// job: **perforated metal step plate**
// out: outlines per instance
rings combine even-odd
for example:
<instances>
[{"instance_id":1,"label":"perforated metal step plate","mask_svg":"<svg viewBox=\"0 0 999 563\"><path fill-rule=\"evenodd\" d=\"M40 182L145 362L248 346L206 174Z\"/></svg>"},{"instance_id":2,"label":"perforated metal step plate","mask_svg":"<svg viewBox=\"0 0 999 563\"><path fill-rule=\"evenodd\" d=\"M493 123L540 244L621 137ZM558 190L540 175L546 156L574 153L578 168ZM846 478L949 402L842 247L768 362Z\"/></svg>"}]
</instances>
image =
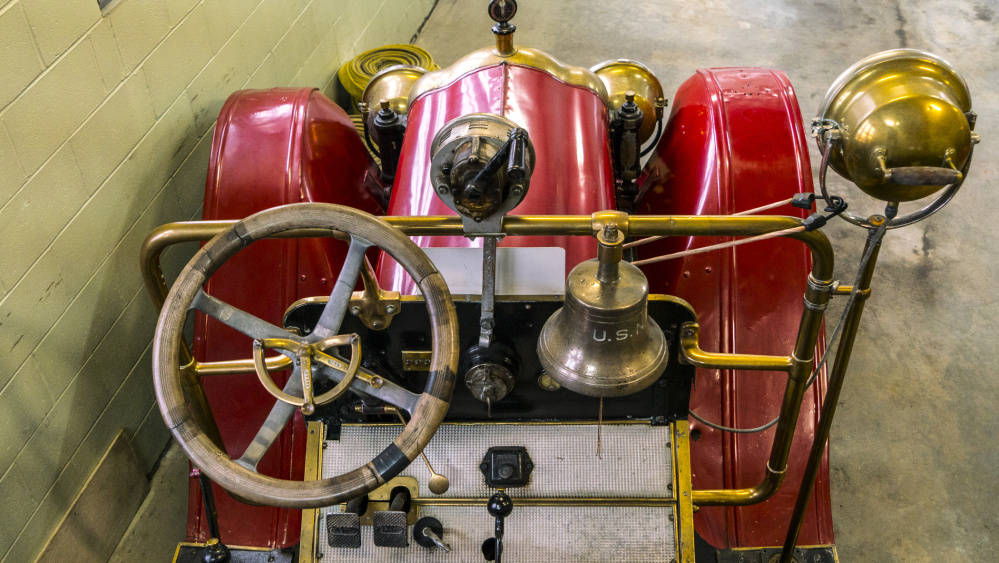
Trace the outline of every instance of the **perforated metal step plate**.
<instances>
[{"instance_id":1,"label":"perforated metal step plate","mask_svg":"<svg viewBox=\"0 0 999 563\"><path fill-rule=\"evenodd\" d=\"M507 491L514 497L621 497L672 498L673 464L669 443L670 427L641 424L602 425L601 458L596 455L597 425L443 424L424 451L436 471L450 478L450 490L440 498L457 497L487 497L496 491L487 487L478 466L487 450L494 446L526 446L535 466L528 486ZM339 475L367 463L385 448L399 434L400 426L374 426L344 425L340 441L328 441L323 452L322 477ZM418 479L421 484L421 495L430 496L424 487L430 474L419 458L400 474Z\"/></svg>"},{"instance_id":2,"label":"perforated metal step plate","mask_svg":"<svg viewBox=\"0 0 999 563\"><path fill-rule=\"evenodd\" d=\"M515 500L514 512L506 519L503 558L504 563L632 562L651 563L667 563L677 558L673 507L518 507ZM445 527L444 540L452 549L451 553L419 546L412 539L412 526L409 530L411 544L405 548L374 547L371 527L361 527L361 549L330 548L322 530L317 543L322 562L443 562L475 563L484 560L480 550L482 542L493 534L494 521L482 507L427 506L420 509L421 516L435 516Z\"/></svg>"},{"instance_id":3,"label":"perforated metal step plate","mask_svg":"<svg viewBox=\"0 0 999 563\"><path fill-rule=\"evenodd\" d=\"M641 498L668 501L673 498L673 466L669 426L653 427L646 424L615 424L602 426L601 458L596 457L597 425L444 424L424 451L437 471L450 478L450 490L438 499L485 498L496 492L488 487L478 466L489 447L497 446L526 446L535 466L528 486L508 489L516 507L506 521L503 558L504 562L563 563L569 561L667 563L677 558L675 506L668 503L664 506L530 506L516 503L519 498ZM445 526L444 541L452 547L452 553L424 548L412 541L412 526L407 530L411 544L405 548L374 547L371 527L361 527L361 548L331 548L326 537L325 515L341 511L339 506L318 511L317 540L319 561L482 562L481 543L493 534L494 520L482 506L420 505L419 516L436 516ZM323 451L322 477L342 474L369 461L396 437L400 426L343 426L340 440L327 442ZM433 496L425 488L430 474L419 459L401 474L420 481L420 497Z\"/></svg>"}]
</instances>

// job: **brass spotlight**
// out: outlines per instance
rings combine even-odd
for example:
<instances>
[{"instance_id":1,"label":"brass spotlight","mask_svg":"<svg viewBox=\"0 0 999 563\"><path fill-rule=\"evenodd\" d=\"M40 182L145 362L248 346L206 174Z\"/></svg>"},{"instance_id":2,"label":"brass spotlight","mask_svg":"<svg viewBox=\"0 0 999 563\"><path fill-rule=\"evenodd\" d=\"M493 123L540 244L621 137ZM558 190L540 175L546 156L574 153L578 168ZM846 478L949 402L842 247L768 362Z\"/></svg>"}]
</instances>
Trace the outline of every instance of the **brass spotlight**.
<instances>
[{"instance_id":1,"label":"brass spotlight","mask_svg":"<svg viewBox=\"0 0 999 563\"><path fill-rule=\"evenodd\" d=\"M818 135L819 149L825 151L828 143L833 143L829 165L870 196L888 202L912 201L933 194L944 186L961 180L961 171L971 151L973 116L969 92L965 81L951 65L936 55L914 49L898 49L875 54L856 63L837 78L822 101L816 123L831 127L830 134Z\"/></svg>"}]
</instances>

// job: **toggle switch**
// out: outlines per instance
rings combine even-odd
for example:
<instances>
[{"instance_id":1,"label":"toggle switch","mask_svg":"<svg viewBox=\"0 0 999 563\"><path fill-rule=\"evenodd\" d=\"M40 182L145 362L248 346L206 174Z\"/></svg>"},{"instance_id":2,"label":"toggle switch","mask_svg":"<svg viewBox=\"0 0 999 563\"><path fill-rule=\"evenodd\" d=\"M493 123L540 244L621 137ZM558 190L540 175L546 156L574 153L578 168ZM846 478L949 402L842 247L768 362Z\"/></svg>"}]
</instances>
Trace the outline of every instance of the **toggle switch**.
<instances>
[{"instance_id":1,"label":"toggle switch","mask_svg":"<svg viewBox=\"0 0 999 563\"><path fill-rule=\"evenodd\" d=\"M449 545L443 542L443 535L444 531L443 526L439 520L433 517L422 517L414 524L413 531L413 538L416 543L427 548L432 548L436 547L442 549L445 553L449 553L451 549Z\"/></svg>"}]
</instances>

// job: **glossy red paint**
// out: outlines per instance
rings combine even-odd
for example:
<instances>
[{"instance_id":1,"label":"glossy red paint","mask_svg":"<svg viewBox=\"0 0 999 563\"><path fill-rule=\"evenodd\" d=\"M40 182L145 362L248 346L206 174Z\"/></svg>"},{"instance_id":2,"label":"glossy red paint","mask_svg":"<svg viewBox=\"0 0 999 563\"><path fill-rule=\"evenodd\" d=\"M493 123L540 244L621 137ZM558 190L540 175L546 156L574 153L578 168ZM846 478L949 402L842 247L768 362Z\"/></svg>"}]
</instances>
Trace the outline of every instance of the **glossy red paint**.
<instances>
[{"instance_id":1,"label":"glossy red paint","mask_svg":"<svg viewBox=\"0 0 999 563\"><path fill-rule=\"evenodd\" d=\"M338 203L376 214L383 212L366 187L377 175L377 170L347 114L315 89L244 90L231 95L223 107L215 128L206 185L203 220L238 219L270 207L303 201ZM207 293L279 326L286 307L300 297L328 294L346 254L346 244L331 240L274 240L255 243L226 263L206 284ZM260 385L255 373L240 375L206 377L203 382L230 457L239 458L254 436L275 401ZM299 511L241 504L216 485L215 492L223 541L231 545L285 547L299 543L301 519ZM201 313L195 317L194 353L201 362L249 358L251 340ZM261 474L300 480L303 476L305 427L299 412L258 467ZM208 537L197 479L190 480L188 535L191 541L205 541ZM284 374L274 378L281 386L288 375Z\"/></svg>"},{"instance_id":2,"label":"glossy red paint","mask_svg":"<svg viewBox=\"0 0 999 563\"><path fill-rule=\"evenodd\" d=\"M607 110L602 100L590 90L566 84L539 70L516 65L501 64L476 70L437 90L427 93L411 103L406 134L388 215L455 215L435 194L429 179L429 149L435 134L451 119L474 112L503 115L527 130L534 145L537 159L528 194L511 215L586 215L614 207L613 171L608 147ZM580 237L506 237L499 246L565 248L567 273L573 266L596 255L596 241ZM382 286L410 294L417 293L412 280L389 258L385 257L379 267L379 279ZM481 247L481 239L472 241L463 237L414 237L420 247Z\"/></svg>"},{"instance_id":3,"label":"glossy red paint","mask_svg":"<svg viewBox=\"0 0 999 563\"><path fill-rule=\"evenodd\" d=\"M787 77L782 72L767 69L739 68L700 70L678 89L665 133L644 173L654 185L640 208L640 214L727 215L790 198L795 192L812 192L811 171L799 107ZM679 296L693 305L701 327L701 343L705 350L745 353L786 354L792 349L803 305L802 300L810 262L806 247L795 241L777 239L645 266L651 291ZM695 530L717 548L782 545L818 417L817 401L824 391L823 378L806 394L784 485L772 500L745 508L704 507L695 515ZM781 373L699 370L691 408L706 419L737 427L758 427L778 415L787 376ZM724 434L691 420L691 432L700 431L702 437L691 445L693 484L696 489L750 487L762 480L775 430L749 435ZM824 463L799 545L831 544L833 540L828 473L828 461ZM678 237L639 247L639 259L726 241ZM803 217L803 211L788 205L766 213Z\"/></svg>"}]
</instances>

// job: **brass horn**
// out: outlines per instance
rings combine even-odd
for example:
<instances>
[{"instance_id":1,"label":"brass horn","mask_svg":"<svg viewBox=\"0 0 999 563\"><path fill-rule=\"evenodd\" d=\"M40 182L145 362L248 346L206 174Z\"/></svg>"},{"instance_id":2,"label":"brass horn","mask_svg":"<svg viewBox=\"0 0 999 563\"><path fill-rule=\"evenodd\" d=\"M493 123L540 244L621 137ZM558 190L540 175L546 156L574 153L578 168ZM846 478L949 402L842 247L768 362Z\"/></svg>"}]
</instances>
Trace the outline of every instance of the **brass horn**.
<instances>
[{"instance_id":1,"label":"brass horn","mask_svg":"<svg viewBox=\"0 0 999 563\"><path fill-rule=\"evenodd\" d=\"M873 198L890 202L912 201L931 195L945 185L962 180L961 171L971 152L973 116L969 92L965 81L951 65L936 55L914 49L897 49L876 54L860 61L841 74L827 92L816 120L817 125L830 125L839 137L819 135L819 149L825 151L828 142L835 143L829 158L831 167Z\"/></svg>"},{"instance_id":2,"label":"brass horn","mask_svg":"<svg viewBox=\"0 0 999 563\"><path fill-rule=\"evenodd\" d=\"M566 284L565 305L549 318L542 330L538 345L538 353L541 364L547 374L564 387L584 395L599 397L612 397L632 394L652 384L664 371L668 358L668 348L663 332L647 314L648 284L644 274L636 267L621 260L624 235L611 224L598 234L599 249L598 258L580 263L570 272Z\"/></svg>"}]
</instances>

